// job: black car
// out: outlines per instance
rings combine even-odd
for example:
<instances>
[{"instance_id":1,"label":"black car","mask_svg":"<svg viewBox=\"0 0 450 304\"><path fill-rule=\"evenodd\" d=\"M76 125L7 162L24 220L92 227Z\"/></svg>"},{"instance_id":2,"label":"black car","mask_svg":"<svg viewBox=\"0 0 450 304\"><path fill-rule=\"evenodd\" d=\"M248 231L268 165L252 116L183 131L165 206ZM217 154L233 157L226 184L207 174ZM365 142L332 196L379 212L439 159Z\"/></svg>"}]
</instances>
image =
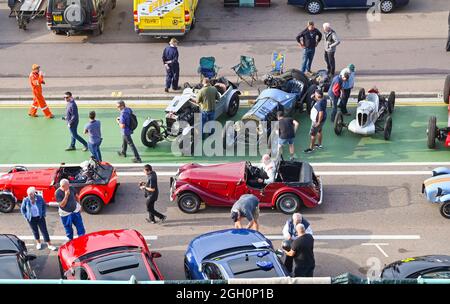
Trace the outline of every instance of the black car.
<instances>
[{"instance_id":1,"label":"black car","mask_svg":"<svg viewBox=\"0 0 450 304\"><path fill-rule=\"evenodd\" d=\"M415 279L420 277L430 279L450 279L450 256L442 255L428 255L430 256L425 256L410 258L395 262L388 265L384 268L381 274L381 278L386 279Z\"/></svg>"},{"instance_id":2,"label":"black car","mask_svg":"<svg viewBox=\"0 0 450 304\"><path fill-rule=\"evenodd\" d=\"M29 262L32 260L36 259L36 256L28 254L26 246L24 242L14 235L6 234L0 234L0 279L36 279L35 273L32 269Z\"/></svg>"},{"instance_id":3,"label":"black car","mask_svg":"<svg viewBox=\"0 0 450 304\"><path fill-rule=\"evenodd\" d=\"M60 34L64 33L68 34L77 31L92 31L97 35L103 34L104 28L104 19L109 12L116 7L116 0L48 0L48 4L46 16L47 22L47 27L55 33Z\"/></svg>"}]
</instances>

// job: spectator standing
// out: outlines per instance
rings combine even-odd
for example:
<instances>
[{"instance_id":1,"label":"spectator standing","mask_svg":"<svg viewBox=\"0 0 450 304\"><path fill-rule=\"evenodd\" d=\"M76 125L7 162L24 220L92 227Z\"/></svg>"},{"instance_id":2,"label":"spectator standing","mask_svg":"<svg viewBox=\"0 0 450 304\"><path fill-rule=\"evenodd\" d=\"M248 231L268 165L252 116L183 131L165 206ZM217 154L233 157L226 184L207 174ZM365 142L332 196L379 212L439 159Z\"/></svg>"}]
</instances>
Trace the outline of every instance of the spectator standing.
<instances>
[{"instance_id":1,"label":"spectator standing","mask_svg":"<svg viewBox=\"0 0 450 304\"><path fill-rule=\"evenodd\" d=\"M71 141L70 146L65 151L71 151L76 150L75 145L77 139L84 147L81 151L87 151L88 149L87 143L77 132L79 121L79 117L78 108L76 103L73 97L71 92L66 92L64 96L66 103L66 114L63 118L66 122L70 132L71 137Z\"/></svg>"},{"instance_id":2,"label":"spectator standing","mask_svg":"<svg viewBox=\"0 0 450 304\"><path fill-rule=\"evenodd\" d=\"M315 266L314 249L314 239L312 235L306 232L306 227L302 224L296 224L296 231L298 236L292 243L290 252L285 250L286 255L294 258L295 265L294 272L294 277L313 277L314 270Z\"/></svg>"},{"instance_id":3,"label":"spectator standing","mask_svg":"<svg viewBox=\"0 0 450 304\"><path fill-rule=\"evenodd\" d=\"M347 110L347 106L348 100L351 94L351 92L354 86L355 78L355 65L353 64L349 64L348 67L344 68L340 73L343 77L346 73L347 74L349 75L348 80L344 81L342 87L342 95L340 105L341 110L343 114L348 116L351 115Z\"/></svg>"},{"instance_id":4,"label":"spectator standing","mask_svg":"<svg viewBox=\"0 0 450 304\"><path fill-rule=\"evenodd\" d=\"M295 148L294 146L295 134L299 125L297 121L290 117L285 117L283 111L278 111L277 116L279 125L279 129L278 131L279 135L278 144L278 150L279 154L282 154L283 148L285 145L289 145L290 160L293 160L295 155Z\"/></svg>"},{"instance_id":5,"label":"spectator standing","mask_svg":"<svg viewBox=\"0 0 450 304\"><path fill-rule=\"evenodd\" d=\"M331 121L333 124L336 116L340 98L342 93L342 87L344 82L348 80L349 76L348 72L343 74L340 74L335 76L333 79L328 91L328 96L330 99L332 103L333 109L331 115Z\"/></svg>"},{"instance_id":6,"label":"spectator standing","mask_svg":"<svg viewBox=\"0 0 450 304\"><path fill-rule=\"evenodd\" d=\"M306 153L310 153L314 151L314 149L323 149L322 142L322 130L326 120L327 116L326 108L327 104L327 100L328 99L324 98L322 90L318 89L314 92L314 97L315 103L310 116L312 121L310 131L310 147L303 151ZM316 136L318 143L316 145Z\"/></svg>"},{"instance_id":7,"label":"spectator standing","mask_svg":"<svg viewBox=\"0 0 450 304\"><path fill-rule=\"evenodd\" d=\"M294 213L291 218L287 220L283 228L282 232L284 239L291 242L298 238L298 235L296 229L296 224L303 224L305 228L305 232L309 234L313 235L313 231L309 222L299 213ZM290 256L286 255L284 264L290 273L292 272L294 258Z\"/></svg>"},{"instance_id":8,"label":"spectator standing","mask_svg":"<svg viewBox=\"0 0 450 304\"><path fill-rule=\"evenodd\" d=\"M149 213L149 218L145 218L148 223L156 224L155 217L159 218L161 222L165 221L167 217L155 210L154 206L158 198L159 192L156 172L153 170L151 165L148 164L144 166L144 172L147 177L147 182L140 182L140 189L144 191L144 195L146 199L146 206Z\"/></svg>"},{"instance_id":9,"label":"spectator standing","mask_svg":"<svg viewBox=\"0 0 450 304\"><path fill-rule=\"evenodd\" d=\"M209 121L214 120L215 116L215 111L216 101L220 99L220 95L216 87L211 85L209 78L204 78L202 82L203 86L197 93L196 102L200 105L202 118L202 134L203 130L205 124Z\"/></svg>"},{"instance_id":10,"label":"spectator standing","mask_svg":"<svg viewBox=\"0 0 450 304\"><path fill-rule=\"evenodd\" d=\"M166 72L166 81L165 92L168 93L171 86L173 90L178 90L181 88L178 86L179 76L179 55L177 47L178 43L178 39L172 38L169 42L169 46L166 47L163 52L162 59Z\"/></svg>"},{"instance_id":11,"label":"spectator standing","mask_svg":"<svg viewBox=\"0 0 450 304\"><path fill-rule=\"evenodd\" d=\"M117 107L120 112L120 116L117 118L117 122L122 133L122 150L117 152L119 156L124 157L128 156L126 154L128 145L130 146L133 152L135 157L133 160L134 163L141 163L142 161L135 145L132 138L133 131L131 126L132 122L132 117L133 113L132 109L126 107L125 102L121 100L117 102Z\"/></svg>"},{"instance_id":12,"label":"spectator standing","mask_svg":"<svg viewBox=\"0 0 450 304\"><path fill-rule=\"evenodd\" d=\"M259 215L259 200L255 195L251 194L244 194L233 204L231 211L231 217L234 223L236 229L243 229L242 221L245 217L250 223L245 227L248 229L252 229L258 231L259 229L259 225L258 221Z\"/></svg>"},{"instance_id":13,"label":"spectator standing","mask_svg":"<svg viewBox=\"0 0 450 304\"><path fill-rule=\"evenodd\" d=\"M97 161L101 162L102 160L100 149L100 146L102 142L101 131L101 124L99 120L96 120L96 112L92 110L89 114L89 116L90 122L87 123L84 130L84 134L88 134L89 135L88 144L88 148L91 153L92 157L94 157Z\"/></svg>"},{"instance_id":14,"label":"spectator standing","mask_svg":"<svg viewBox=\"0 0 450 304\"><path fill-rule=\"evenodd\" d=\"M316 29L313 21L308 21L306 30L305 29L297 35L296 40L304 51L303 56L303 60L301 70L303 73L307 72L312 73L311 68L313 60L315 54L315 50L322 38L322 35L320 31Z\"/></svg>"},{"instance_id":15,"label":"spectator standing","mask_svg":"<svg viewBox=\"0 0 450 304\"><path fill-rule=\"evenodd\" d=\"M331 27L330 23L325 23L323 24L324 36L325 50L324 55L325 61L327 65L327 71L330 76L330 77L334 77L335 71L335 56L336 48L340 43L340 41L336 33Z\"/></svg>"}]
</instances>

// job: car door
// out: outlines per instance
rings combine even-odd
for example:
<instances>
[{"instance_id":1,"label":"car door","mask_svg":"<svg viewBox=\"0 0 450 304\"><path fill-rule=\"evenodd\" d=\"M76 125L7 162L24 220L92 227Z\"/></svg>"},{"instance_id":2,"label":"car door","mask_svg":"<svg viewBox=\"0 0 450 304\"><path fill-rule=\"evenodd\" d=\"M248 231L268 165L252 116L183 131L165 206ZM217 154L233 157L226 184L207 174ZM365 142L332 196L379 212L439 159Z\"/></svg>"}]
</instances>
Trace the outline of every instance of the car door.
<instances>
[{"instance_id":1,"label":"car door","mask_svg":"<svg viewBox=\"0 0 450 304\"><path fill-rule=\"evenodd\" d=\"M358 7L360 8L368 6L367 5L367 1L369 0L325 0L325 5L326 7L335 8L353 8ZM372 0L374 1L376 0Z\"/></svg>"}]
</instances>

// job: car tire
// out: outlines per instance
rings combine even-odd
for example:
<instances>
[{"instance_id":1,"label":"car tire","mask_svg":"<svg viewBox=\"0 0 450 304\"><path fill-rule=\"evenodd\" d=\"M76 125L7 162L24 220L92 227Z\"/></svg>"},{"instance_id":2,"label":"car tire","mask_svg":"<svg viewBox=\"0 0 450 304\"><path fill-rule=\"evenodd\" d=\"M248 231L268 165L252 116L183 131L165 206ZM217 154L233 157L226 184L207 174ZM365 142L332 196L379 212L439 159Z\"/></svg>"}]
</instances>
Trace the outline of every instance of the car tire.
<instances>
[{"instance_id":1,"label":"car tire","mask_svg":"<svg viewBox=\"0 0 450 304\"><path fill-rule=\"evenodd\" d=\"M450 201L447 201L442 204L440 208L440 212L443 217L447 219L450 219Z\"/></svg>"},{"instance_id":2,"label":"car tire","mask_svg":"<svg viewBox=\"0 0 450 304\"><path fill-rule=\"evenodd\" d=\"M450 98L450 75L447 75L446 79L445 80L444 86L443 97L444 103L449 104Z\"/></svg>"},{"instance_id":3,"label":"car tire","mask_svg":"<svg viewBox=\"0 0 450 304\"><path fill-rule=\"evenodd\" d=\"M435 149L436 147L437 127L436 117L435 116L431 116L428 123L427 134L427 145L429 149Z\"/></svg>"},{"instance_id":4,"label":"car tire","mask_svg":"<svg viewBox=\"0 0 450 304\"><path fill-rule=\"evenodd\" d=\"M357 101L359 102L365 99L366 97L365 89L363 88L361 88L358 93Z\"/></svg>"},{"instance_id":5,"label":"car tire","mask_svg":"<svg viewBox=\"0 0 450 304\"><path fill-rule=\"evenodd\" d=\"M392 12L394 10L395 6L395 4L393 0L382 0L380 4L380 10L381 12L386 14Z\"/></svg>"},{"instance_id":6,"label":"car tire","mask_svg":"<svg viewBox=\"0 0 450 304\"><path fill-rule=\"evenodd\" d=\"M10 213L14 210L16 203L12 196L7 195L0 195L0 212L3 213Z\"/></svg>"},{"instance_id":7,"label":"car tire","mask_svg":"<svg viewBox=\"0 0 450 304\"><path fill-rule=\"evenodd\" d=\"M53 32L52 30L53 34L58 35L66 35L66 32L62 30L53 30Z\"/></svg>"},{"instance_id":8,"label":"car tire","mask_svg":"<svg viewBox=\"0 0 450 304\"><path fill-rule=\"evenodd\" d=\"M155 148L161 136L161 131L159 126L157 122L153 121L142 129L141 134L141 141L144 146L151 148Z\"/></svg>"},{"instance_id":9,"label":"car tire","mask_svg":"<svg viewBox=\"0 0 450 304\"><path fill-rule=\"evenodd\" d=\"M305 10L310 14L314 15L318 14L322 12L324 7L322 1L318 0L308 0L305 4Z\"/></svg>"},{"instance_id":10,"label":"car tire","mask_svg":"<svg viewBox=\"0 0 450 304\"><path fill-rule=\"evenodd\" d=\"M104 205L104 203L98 196L94 195L86 195L81 199L81 203L84 211L89 214L96 215L94 214L99 214L102 209Z\"/></svg>"},{"instance_id":11,"label":"car tire","mask_svg":"<svg viewBox=\"0 0 450 304\"><path fill-rule=\"evenodd\" d=\"M383 135L385 140L389 140L391 136L392 128L392 118L389 116L388 116L385 121Z\"/></svg>"},{"instance_id":12,"label":"car tire","mask_svg":"<svg viewBox=\"0 0 450 304\"><path fill-rule=\"evenodd\" d=\"M229 103L227 111L227 115L230 117L232 117L236 115L239 109L240 101L239 96L236 92L231 98Z\"/></svg>"},{"instance_id":13,"label":"car tire","mask_svg":"<svg viewBox=\"0 0 450 304\"><path fill-rule=\"evenodd\" d=\"M344 125L344 120L343 115L341 111L338 111L335 118L334 123L334 131L336 135L341 135Z\"/></svg>"},{"instance_id":14,"label":"car tire","mask_svg":"<svg viewBox=\"0 0 450 304\"><path fill-rule=\"evenodd\" d=\"M390 114L394 112L395 107L395 103L396 95L394 91L391 91L388 98L388 111Z\"/></svg>"},{"instance_id":15,"label":"car tire","mask_svg":"<svg viewBox=\"0 0 450 304\"><path fill-rule=\"evenodd\" d=\"M177 203L179 208L182 212L189 214L193 214L196 213L200 209L201 203L200 199L196 194L189 192L181 194L177 199Z\"/></svg>"},{"instance_id":16,"label":"car tire","mask_svg":"<svg viewBox=\"0 0 450 304\"><path fill-rule=\"evenodd\" d=\"M276 208L283 213L288 215L292 214L298 211L302 202L300 198L296 195L292 193L287 193L280 195L277 199L276 204Z\"/></svg>"}]
</instances>

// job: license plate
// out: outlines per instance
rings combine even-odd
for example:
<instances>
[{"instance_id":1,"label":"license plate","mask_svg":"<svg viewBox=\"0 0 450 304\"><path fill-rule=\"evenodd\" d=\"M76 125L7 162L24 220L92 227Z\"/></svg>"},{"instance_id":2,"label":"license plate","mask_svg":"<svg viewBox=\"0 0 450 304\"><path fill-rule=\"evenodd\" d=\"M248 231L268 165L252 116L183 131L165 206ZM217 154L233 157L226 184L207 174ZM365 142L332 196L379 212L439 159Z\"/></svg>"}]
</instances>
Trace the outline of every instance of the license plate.
<instances>
[{"instance_id":1,"label":"license plate","mask_svg":"<svg viewBox=\"0 0 450 304\"><path fill-rule=\"evenodd\" d=\"M156 19L143 19L143 23L146 24L154 25L158 23L158 20Z\"/></svg>"},{"instance_id":2,"label":"license plate","mask_svg":"<svg viewBox=\"0 0 450 304\"><path fill-rule=\"evenodd\" d=\"M62 15L54 15L53 18L54 21L57 22L62 22Z\"/></svg>"}]
</instances>

